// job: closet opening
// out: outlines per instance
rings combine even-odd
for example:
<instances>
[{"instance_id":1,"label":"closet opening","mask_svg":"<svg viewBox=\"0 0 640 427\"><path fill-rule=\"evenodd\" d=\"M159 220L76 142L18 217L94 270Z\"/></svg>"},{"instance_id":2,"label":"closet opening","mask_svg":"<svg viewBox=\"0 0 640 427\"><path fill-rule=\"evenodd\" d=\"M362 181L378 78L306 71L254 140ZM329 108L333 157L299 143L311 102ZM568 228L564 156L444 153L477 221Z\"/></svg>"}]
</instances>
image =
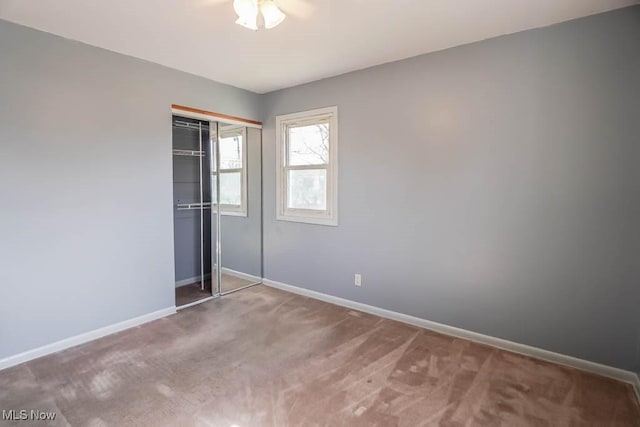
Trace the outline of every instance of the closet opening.
<instances>
[{"instance_id":1,"label":"closet opening","mask_svg":"<svg viewBox=\"0 0 640 427\"><path fill-rule=\"evenodd\" d=\"M173 113L172 126L175 287L176 307L180 309L258 284L262 282L262 152L260 127L232 120L203 120L198 113L184 115Z\"/></svg>"},{"instance_id":2,"label":"closet opening","mask_svg":"<svg viewBox=\"0 0 640 427\"><path fill-rule=\"evenodd\" d=\"M216 291L215 276L212 272L211 215L211 192L209 176L211 165L210 123L204 121L183 117L173 116L172 125L174 228L174 251L176 295L176 307L183 307L212 298Z\"/></svg>"}]
</instances>

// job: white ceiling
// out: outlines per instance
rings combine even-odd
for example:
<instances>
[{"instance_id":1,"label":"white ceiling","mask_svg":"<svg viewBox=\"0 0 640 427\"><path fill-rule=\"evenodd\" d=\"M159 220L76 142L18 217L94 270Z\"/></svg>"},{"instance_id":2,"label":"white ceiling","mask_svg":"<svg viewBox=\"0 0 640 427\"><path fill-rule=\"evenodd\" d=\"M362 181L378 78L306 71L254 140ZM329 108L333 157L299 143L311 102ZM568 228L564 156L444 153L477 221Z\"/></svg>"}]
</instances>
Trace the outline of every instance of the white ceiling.
<instances>
[{"instance_id":1,"label":"white ceiling","mask_svg":"<svg viewBox=\"0 0 640 427\"><path fill-rule=\"evenodd\" d=\"M548 25L638 3L638 0L299 0L275 0L289 16L281 25L271 30L251 31L234 24L236 17L230 0L0 0L0 18L96 46L136 57L259 93L266 92L397 60L505 34Z\"/></svg>"}]
</instances>

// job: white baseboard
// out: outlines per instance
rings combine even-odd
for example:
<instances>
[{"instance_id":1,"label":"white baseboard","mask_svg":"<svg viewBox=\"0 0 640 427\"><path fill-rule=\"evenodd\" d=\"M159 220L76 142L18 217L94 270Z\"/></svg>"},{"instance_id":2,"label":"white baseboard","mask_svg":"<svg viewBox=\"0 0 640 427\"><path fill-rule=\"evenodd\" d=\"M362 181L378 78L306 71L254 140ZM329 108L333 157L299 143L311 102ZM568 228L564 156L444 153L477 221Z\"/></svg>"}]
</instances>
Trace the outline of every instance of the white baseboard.
<instances>
[{"instance_id":1,"label":"white baseboard","mask_svg":"<svg viewBox=\"0 0 640 427\"><path fill-rule=\"evenodd\" d=\"M188 285L199 282L201 280L201 276L200 275L180 280L175 282L175 286L176 288ZM211 277L211 273L208 273L204 275L205 279L205 280Z\"/></svg>"},{"instance_id":2,"label":"white baseboard","mask_svg":"<svg viewBox=\"0 0 640 427\"><path fill-rule=\"evenodd\" d=\"M575 368L628 383L633 385L640 401L640 381L638 376L633 372L581 359L526 345L466 330L408 315L353 301L264 278L262 284L275 288L349 308L416 326L451 336L461 338L540 359Z\"/></svg>"},{"instance_id":3,"label":"white baseboard","mask_svg":"<svg viewBox=\"0 0 640 427\"><path fill-rule=\"evenodd\" d=\"M253 282L260 282L263 280L261 277L241 272L227 268L223 267L222 272L229 275Z\"/></svg>"},{"instance_id":4,"label":"white baseboard","mask_svg":"<svg viewBox=\"0 0 640 427\"><path fill-rule=\"evenodd\" d=\"M14 355L8 357L0 360L0 370L24 363L31 360L72 347L118 332L170 315L176 313L176 307L173 306L114 324L74 336L49 344Z\"/></svg>"},{"instance_id":5,"label":"white baseboard","mask_svg":"<svg viewBox=\"0 0 640 427\"><path fill-rule=\"evenodd\" d=\"M176 310L179 311L197 305L210 301L219 297L220 296L212 296L214 295L201 299L179 306L176 307Z\"/></svg>"}]
</instances>

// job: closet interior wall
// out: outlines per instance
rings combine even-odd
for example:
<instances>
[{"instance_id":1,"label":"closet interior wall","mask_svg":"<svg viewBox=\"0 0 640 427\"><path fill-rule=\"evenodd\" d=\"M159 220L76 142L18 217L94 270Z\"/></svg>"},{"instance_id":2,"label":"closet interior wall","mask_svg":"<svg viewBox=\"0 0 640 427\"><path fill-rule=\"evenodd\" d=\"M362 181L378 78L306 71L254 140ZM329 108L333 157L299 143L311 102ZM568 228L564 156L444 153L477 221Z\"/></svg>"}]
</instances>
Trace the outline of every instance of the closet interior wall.
<instances>
[{"instance_id":1,"label":"closet interior wall","mask_svg":"<svg viewBox=\"0 0 640 427\"><path fill-rule=\"evenodd\" d=\"M211 206L209 140L209 123L187 118L173 116L173 195L174 217L175 273L176 287L199 284L211 295L212 249L212 238L210 204ZM205 208L200 210L201 201Z\"/></svg>"}]
</instances>

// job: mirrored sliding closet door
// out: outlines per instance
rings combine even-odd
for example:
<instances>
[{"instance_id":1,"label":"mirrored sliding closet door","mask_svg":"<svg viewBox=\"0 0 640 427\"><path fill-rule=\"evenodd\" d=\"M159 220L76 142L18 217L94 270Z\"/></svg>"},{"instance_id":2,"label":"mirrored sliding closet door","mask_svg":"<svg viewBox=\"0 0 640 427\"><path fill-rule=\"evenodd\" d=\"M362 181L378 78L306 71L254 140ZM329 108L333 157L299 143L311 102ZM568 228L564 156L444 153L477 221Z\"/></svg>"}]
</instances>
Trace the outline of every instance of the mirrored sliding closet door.
<instances>
[{"instance_id":1,"label":"mirrored sliding closet door","mask_svg":"<svg viewBox=\"0 0 640 427\"><path fill-rule=\"evenodd\" d=\"M260 283L262 276L262 210L261 129L217 121L204 121L189 117L173 116L173 182L176 307L183 308Z\"/></svg>"},{"instance_id":2,"label":"mirrored sliding closet door","mask_svg":"<svg viewBox=\"0 0 640 427\"><path fill-rule=\"evenodd\" d=\"M260 129L250 128L233 124L219 123L217 145L218 161L214 167L212 183L214 190L219 196L219 207L214 208L213 215L219 214L219 260L220 269L218 278L221 295L261 282L262 272L262 231L261 136Z\"/></svg>"}]
</instances>

